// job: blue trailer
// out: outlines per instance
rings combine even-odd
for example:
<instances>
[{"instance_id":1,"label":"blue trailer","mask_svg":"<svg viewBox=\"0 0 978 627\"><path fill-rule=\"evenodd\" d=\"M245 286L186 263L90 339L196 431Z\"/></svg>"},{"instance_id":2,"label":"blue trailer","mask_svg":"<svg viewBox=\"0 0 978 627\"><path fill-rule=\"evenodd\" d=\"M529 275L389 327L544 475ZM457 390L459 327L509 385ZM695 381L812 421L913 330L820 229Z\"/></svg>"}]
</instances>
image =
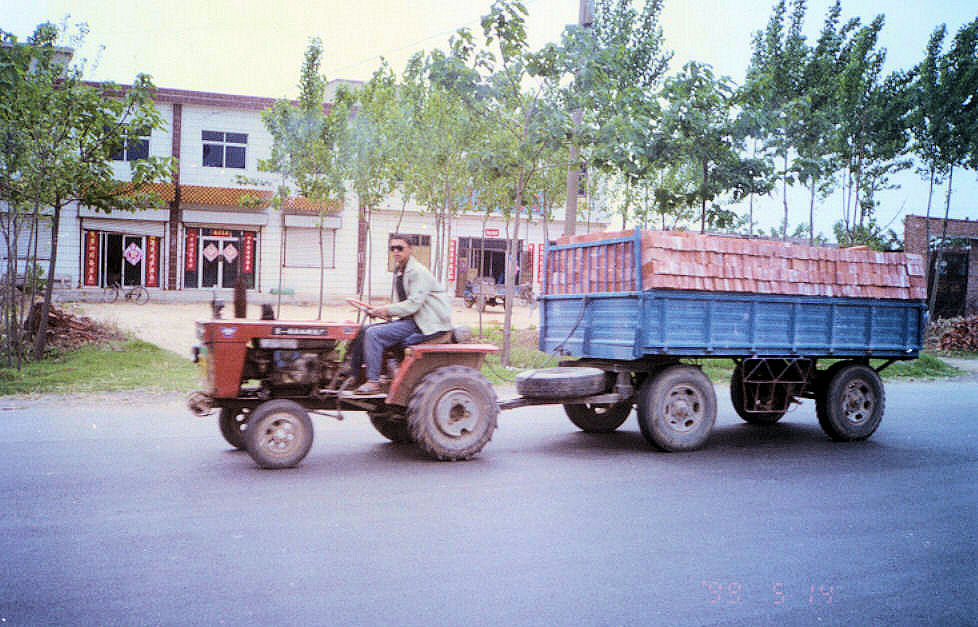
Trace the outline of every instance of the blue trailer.
<instances>
[{"instance_id":1,"label":"blue trailer","mask_svg":"<svg viewBox=\"0 0 978 627\"><path fill-rule=\"evenodd\" d=\"M716 400L713 386L696 364L684 361L710 357L730 358L736 363L729 390L735 411L748 423L775 424L798 398L814 399L820 426L834 440L847 441L868 439L882 420L886 395L878 372L896 361L918 358L928 316L923 300L852 298L643 288L640 231L624 237L547 247L544 259L539 342L539 350L577 357L557 367L523 374L516 383L524 403L562 402L571 421L586 432L607 432L620 427L635 405L642 433L653 446L670 451L697 449L705 443L716 419ZM869 359L883 359L882 365L872 368ZM593 264L600 264L604 271L595 273Z\"/></svg>"}]
</instances>

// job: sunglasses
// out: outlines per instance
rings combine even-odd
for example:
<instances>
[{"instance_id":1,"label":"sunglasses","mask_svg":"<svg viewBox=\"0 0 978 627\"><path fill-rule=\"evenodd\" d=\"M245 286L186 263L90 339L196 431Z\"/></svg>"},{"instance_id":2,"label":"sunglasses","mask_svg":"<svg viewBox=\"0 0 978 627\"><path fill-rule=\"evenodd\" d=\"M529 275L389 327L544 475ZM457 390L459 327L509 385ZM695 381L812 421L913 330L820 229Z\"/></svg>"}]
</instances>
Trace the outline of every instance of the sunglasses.
<instances>
[{"instance_id":1,"label":"sunglasses","mask_svg":"<svg viewBox=\"0 0 978 627\"><path fill-rule=\"evenodd\" d=\"M393 252L399 252L404 250L404 246L400 245L391 245L390 247L390 251Z\"/></svg>"}]
</instances>

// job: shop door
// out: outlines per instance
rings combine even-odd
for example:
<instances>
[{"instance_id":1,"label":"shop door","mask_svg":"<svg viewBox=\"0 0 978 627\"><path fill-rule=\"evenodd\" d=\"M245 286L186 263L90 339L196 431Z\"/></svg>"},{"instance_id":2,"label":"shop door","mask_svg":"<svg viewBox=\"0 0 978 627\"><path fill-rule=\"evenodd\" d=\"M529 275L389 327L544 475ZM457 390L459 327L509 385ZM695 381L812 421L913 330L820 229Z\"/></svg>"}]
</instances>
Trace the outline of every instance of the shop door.
<instances>
[{"instance_id":1,"label":"shop door","mask_svg":"<svg viewBox=\"0 0 978 627\"><path fill-rule=\"evenodd\" d=\"M124 236L122 245L123 247L123 256L125 261L122 265L122 287L129 287L142 285L143 281L143 269L145 253L145 249L144 238L140 236Z\"/></svg>"},{"instance_id":2,"label":"shop door","mask_svg":"<svg viewBox=\"0 0 978 627\"><path fill-rule=\"evenodd\" d=\"M200 251L201 287L206 288L217 287L232 288L237 278L240 255L240 244L237 238L202 237Z\"/></svg>"}]
</instances>

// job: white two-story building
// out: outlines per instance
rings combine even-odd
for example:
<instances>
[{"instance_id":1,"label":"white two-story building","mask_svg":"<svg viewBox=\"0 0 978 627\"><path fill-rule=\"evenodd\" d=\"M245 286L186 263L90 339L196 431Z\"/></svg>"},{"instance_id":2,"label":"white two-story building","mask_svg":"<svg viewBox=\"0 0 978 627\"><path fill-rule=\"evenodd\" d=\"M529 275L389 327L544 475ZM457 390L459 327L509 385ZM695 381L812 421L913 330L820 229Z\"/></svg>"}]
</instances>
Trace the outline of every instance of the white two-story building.
<instances>
[{"instance_id":1,"label":"white two-story building","mask_svg":"<svg viewBox=\"0 0 978 627\"><path fill-rule=\"evenodd\" d=\"M279 288L312 297L319 292L321 232L324 264L326 297L333 300L362 293L375 298L390 295L388 240L394 231L414 241L419 259L430 265L436 254L435 220L409 201L405 208L396 193L371 212L368 221L359 220L357 197L349 192L340 206L331 207L321 219L321 210L304 199L293 199L281 212L258 200L271 198L272 184L251 186L238 183L239 177L270 180L270 175L258 172L258 161L270 154L272 140L261 120L261 112L272 106L274 99L159 88L154 99L166 127L127 145L113 163L119 180L129 179L128 161L148 155L176 157L179 169L172 181L154 187L163 202L159 208L140 211L102 213L83 206L69 207L61 216L57 275L63 284L93 290L117 282L124 286L142 285L151 290L207 290L233 287L240 275L251 290L269 292ZM480 275L498 277L503 271L507 225L501 217L485 218L479 210L449 219L441 272L448 289L460 296L466 280ZM539 218L532 223L521 222L519 257L521 279L538 289L539 267L545 238L555 239L563 229L562 222L546 225ZM576 232L605 229L605 223L581 223ZM46 257L42 243L40 261Z\"/></svg>"}]
</instances>

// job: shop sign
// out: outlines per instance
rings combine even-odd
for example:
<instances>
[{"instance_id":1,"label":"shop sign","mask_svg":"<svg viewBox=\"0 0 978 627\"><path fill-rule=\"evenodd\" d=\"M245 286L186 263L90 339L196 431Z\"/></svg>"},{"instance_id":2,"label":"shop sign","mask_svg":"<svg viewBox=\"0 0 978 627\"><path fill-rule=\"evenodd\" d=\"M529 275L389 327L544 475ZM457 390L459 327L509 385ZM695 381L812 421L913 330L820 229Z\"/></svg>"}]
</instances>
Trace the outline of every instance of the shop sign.
<instances>
[{"instance_id":1,"label":"shop sign","mask_svg":"<svg viewBox=\"0 0 978 627\"><path fill-rule=\"evenodd\" d=\"M185 269L188 271L196 271L197 249L197 240L198 234L196 229L188 229L186 233L185 260Z\"/></svg>"},{"instance_id":2,"label":"shop sign","mask_svg":"<svg viewBox=\"0 0 978 627\"><path fill-rule=\"evenodd\" d=\"M499 228L489 227L484 230L484 237L495 238L500 236L500 232Z\"/></svg>"},{"instance_id":3,"label":"shop sign","mask_svg":"<svg viewBox=\"0 0 978 627\"><path fill-rule=\"evenodd\" d=\"M448 282L456 281L457 246L457 239L452 239L449 244L448 267Z\"/></svg>"},{"instance_id":4,"label":"shop sign","mask_svg":"<svg viewBox=\"0 0 978 627\"><path fill-rule=\"evenodd\" d=\"M541 243L537 248L537 266L539 270L537 274L537 283L542 286L543 274L544 274L543 259L545 246Z\"/></svg>"},{"instance_id":5,"label":"shop sign","mask_svg":"<svg viewBox=\"0 0 978 627\"><path fill-rule=\"evenodd\" d=\"M159 247L159 238L155 237L147 237L146 248L146 262L145 287L159 287L158 267Z\"/></svg>"},{"instance_id":6,"label":"shop sign","mask_svg":"<svg viewBox=\"0 0 978 627\"><path fill-rule=\"evenodd\" d=\"M84 284L87 286L98 286L99 235L97 231L85 231L85 255Z\"/></svg>"},{"instance_id":7,"label":"shop sign","mask_svg":"<svg viewBox=\"0 0 978 627\"><path fill-rule=\"evenodd\" d=\"M254 233L250 232L244 232L243 237L242 264L242 274L251 274L254 270L254 260L255 238Z\"/></svg>"}]
</instances>

